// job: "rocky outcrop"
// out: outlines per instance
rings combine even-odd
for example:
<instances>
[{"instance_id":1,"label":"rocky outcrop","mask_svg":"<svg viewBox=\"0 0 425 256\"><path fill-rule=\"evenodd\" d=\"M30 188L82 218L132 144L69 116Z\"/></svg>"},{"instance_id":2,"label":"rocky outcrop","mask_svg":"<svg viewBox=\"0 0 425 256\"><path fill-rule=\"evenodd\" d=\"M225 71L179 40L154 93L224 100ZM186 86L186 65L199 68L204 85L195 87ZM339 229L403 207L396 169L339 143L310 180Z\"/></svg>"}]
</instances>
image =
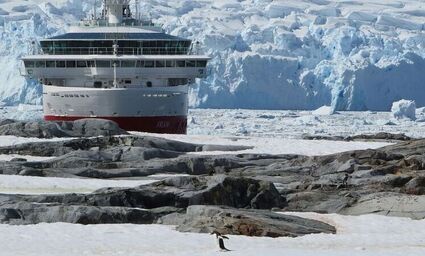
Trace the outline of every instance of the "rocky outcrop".
<instances>
[{"instance_id":1,"label":"rocky outcrop","mask_svg":"<svg viewBox=\"0 0 425 256\"><path fill-rule=\"evenodd\" d=\"M148 185L141 186L136 188L107 188L99 190L91 194L42 195L40 196L23 196L18 199L27 202L50 203L66 205L78 205L108 207L122 207L150 209L169 206L170 207L185 208L191 205L223 205L238 208L268 209L277 208L281 208L285 206L285 199L281 196L272 183L268 182L245 178L228 177L223 175L216 176L186 177L176 177L170 178Z\"/></svg>"},{"instance_id":2,"label":"rocky outcrop","mask_svg":"<svg viewBox=\"0 0 425 256\"><path fill-rule=\"evenodd\" d=\"M8 162L0 161L0 174L38 176L109 179L118 178L140 178L155 174L185 174L191 176L166 179L150 185L128 189L103 189L87 195L76 194L33 196L6 196L4 202L0 195L0 222L29 223L43 221L81 222L88 219L87 223L95 223L96 219L106 220L113 218L120 222L133 222L132 214L140 215L141 221L152 222L164 215L150 215L153 209L167 207L183 210L194 205L215 206L225 206L237 209L276 209L290 211L310 211L324 213L363 214L374 213L415 218L425 217L421 209L425 209L425 140L409 140L403 137L381 134L374 138L407 140L381 149L355 151L316 157L292 155L263 155L255 154L233 155L200 155L191 153L212 150L238 151L248 148L213 145L204 145L185 143L147 136L100 136L23 144L10 147L0 147L0 154L14 154L40 156L55 156L50 161L35 162L20 158ZM58 125L60 131L73 131L77 134L93 135L107 129L88 128L90 120L67 127ZM31 127L25 130L30 136L41 134ZM38 204L43 204L31 215L26 207L35 209ZM49 219L43 219L42 211L48 212ZM4 121L0 127L17 123ZM236 234L239 229L226 231ZM45 134L41 136L49 137L56 133ZM146 212L135 211L146 208ZM71 215L60 215L66 211ZM220 227L216 222L212 227ZM270 234L275 231L263 231Z\"/></svg>"},{"instance_id":3,"label":"rocky outcrop","mask_svg":"<svg viewBox=\"0 0 425 256\"><path fill-rule=\"evenodd\" d=\"M382 192L380 193L375 193L367 195L360 197L356 204L341 210L341 214L355 215L374 214L378 214L388 216L404 217L408 218L417 219L425 219L425 196L420 196L408 195L400 193L390 193Z\"/></svg>"},{"instance_id":4,"label":"rocky outcrop","mask_svg":"<svg viewBox=\"0 0 425 256\"><path fill-rule=\"evenodd\" d=\"M186 213L174 213L163 217L159 219L158 223L177 226L177 230L183 232L209 233L213 231L217 231L223 234L268 237L296 237L309 234L322 233L335 233L336 231L334 227L321 222L288 215L285 215L262 210L252 210L213 206L205 206L197 205L188 207Z\"/></svg>"},{"instance_id":5,"label":"rocky outcrop","mask_svg":"<svg viewBox=\"0 0 425 256\"><path fill-rule=\"evenodd\" d=\"M26 122L10 120L4 120L0 122L0 135L9 135L21 137L50 138L77 137L87 137L104 136L123 135L128 133L122 129L113 121L100 119L83 119L72 122L56 122L34 121Z\"/></svg>"},{"instance_id":6,"label":"rocky outcrop","mask_svg":"<svg viewBox=\"0 0 425 256\"><path fill-rule=\"evenodd\" d=\"M226 177L223 174L211 177L176 177L163 180L153 184L128 189L112 188L102 189L91 194L42 195L26 196L13 196L3 195L0 201L0 222L23 224L45 222L98 223L111 223L112 219L119 223L136 222L135 215L140 217L140 222L151 222L164 212L157 212L153 216L151 209L183 209L193 205L222 205L237 208L266 209L279 208L285 207L285 202L272 183L245 178ZM145 211L139 209L150 209Z\"/></svg>"},{"instance_id":7,"label":"rocky outcrop","mask_svg":"<svg viewBox=\"0 0 425 256\"><path fill-rule=\"evenodd\" d=\"M91 224L120 224L124 223L141 224L153 224L162 216L181 211L181 209L169 208L162 208L149 210L136 208L116 207L103 207L76 205L46 204L23 202L3 204L0 208L0 223L16 225L46 223L54 223L61 222L86 225Z\"/></svg>"},{"instance_id":8,"label":"rocky outcrop","mask_svg":"<svg viewBox=\"0 0 425 256\"><path fill-rule=\"evenodd\" d=\"M315 135L311 135L307 134L303 135L303 139L308 140L321 140L342 141L385 141L389 142L391 141L395 142L406 141L410 141L414 139L404 134L395 134L383 132L380 133L374 134L364 134L342 137L344 136L331 136Z\"/></svg>"}]
</instances>

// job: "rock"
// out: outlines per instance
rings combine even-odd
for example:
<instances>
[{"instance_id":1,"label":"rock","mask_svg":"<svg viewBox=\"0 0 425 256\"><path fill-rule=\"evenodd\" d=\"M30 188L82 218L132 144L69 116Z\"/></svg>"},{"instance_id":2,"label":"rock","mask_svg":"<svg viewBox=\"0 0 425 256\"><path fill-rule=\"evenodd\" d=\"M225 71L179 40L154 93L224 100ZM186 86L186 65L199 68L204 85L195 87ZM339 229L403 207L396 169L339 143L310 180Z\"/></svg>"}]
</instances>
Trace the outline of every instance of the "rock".
<instances>
[{"instance_id":1,"label":"rock","mask_svg":"<svg viewBox=\"0 0 425 256\"><path fill-rule=\"evenodd\" d=\"M169 178L151 185L142 186L138 188L130 189L105 189L97 191L92 195L86 196L88 202L95 205L112 206L128 206L146 208L148 209L167 206L171 206L179 208L185 208L191 205L223 205L238 208L269 209L276 207L281 208L285 205L285 200L270 182L258 181L254 179L230 177L223 175L218 175L210 177L206 176L196 177L177 177Z\"/></svg>"},{"instance_id":2,"label":"rock","mask_svg":"<svg viewBox=\"0 0 425 256\"><path fill-rule=\"evenodd\" d=\"M79 137L90 137L103 136L124 135L128 133L122 129L114 122L109 120L95 119L84 119L71 122L57 122L59 123L43 121L18 122L10 120L4 120L0 122L0 135L8 135L22 137L48 138Z\"/></svg>"},{"instance_id":3,"label":"rock","mask_svg":"<svg viewBox=\"0 0 425 256\"><path fill-rule=\"evenodd\" d=\"M363 134L351 136L344 137L342 136L334 136L314 135L304 134L302 139L309 140L319 140L340 141L394 141L411 141L412 139L411 137L407 136L404 134L394 134L390 133L382 132L381 133L373 134Z\"/></svg>"},{"instance_id":4,"label":"rock","mask_svg":"<svg viewBox=\"0 0 425 256\"><path fill-rule=\"evenodd\" d=\"M225 207L211 206L201 206L197 205L188 207L186 214L173 214L162 217L157 223L172 225L177 225L177 230L183 232L209 233L213 231L217 231L223 234L234 235L254 236L259 237L296 237L309 234L326 233L336 233L335 228L327 224L318 221L305 219L298 217L280 214L262 210L255 210L237 209Z\"/></svg>"},{"instance_id":5,"label":"rock","mask_svg":"<svg viewBox=\"0 0 425 256\"><path fill-rule=\"evenodd\" d=\"M228 177L224 175L219 175L211 177L207 176L197 177L175 177L166 179L155 183L134 188L107 188L96 191L91 194L40 195L30 195L5 200L10 203L24 201L29 203L52 204L66 206L121 207L132 208L151 209L165 207L186 208L191 205L220 205L238 208L266 209L281 208L285 206L285 199L281 196L272 183L268 182L245 178L237 177Z\"/></svg>"},{"instance_id":6,"label":"rock","mask_svg":"<svg viewBox=\"0 0 425 256\"><path fill-rule=\"evenodd\" d=\"M342 141L346 139L342 136L332 136L320 135L316 135L304 134L302 137L303 140L319 140L336 141Z\"/></svg>"},{"instance_id":7,"label":"rock","mask_svg":"<svg viewBox=\"0 0 425 256\"><path fill-rule=\"evenodd\" d=\"M416 195L425 195L425 176L419 176L421 177L417 177L411 180L405 185L405 189L406 193Z\"/></svg>"},{"instance_id":8,"label":"rock","mask_svg":"<svg viewBox=\"0 0 425 256\"><path fill-rule=\"evenodd\" d=\"M5 135L21 137L49 138L58 137L67 137L66 132L61 129L58 124L51 122L47 122L41 121L37 122L33 121L34 122L7 122L0 126L0 135L6 136Z\"/></svg>"},{"instance_id":9,"label":"rock","mask_svg":"<svg viewBox=\"0 0 425 256\"><path fill-rule=\"evenodd\" d=\"M381 132L382 133L372 134L365 134L347 137L344 139L350 141L360 140L364 140L389 141L408 141L412 140L412 138L403 134L396 134Z\"/></svg>"},{"instance_id":10,"label":"rock","mask_svg":"<svg viewBox=\"0 0 425 256\"><path fill-rule=\"evenodd\" d=\"M121 207L103 207L72 205L64 205L46 204L19 202L20 203L3 205L0 208L0 223L6 224L23 225L43 223L53 223L60 222L89 225L90 224L119 224L123 223L142 224L152 224L161 217L179 211L179 209L166 208L149 210Z\"/></svg>"},{"instance_id":11,"label":"rock","mask_svg":"<svg viewBox=\"0 0 425 256\"><path fill-rule=\"evenodd\" d=\"M86 137L105 136L124 135L129 133L119 127L117 123L109 120L99 119L82 119L72 122L61 122L60 124L62 129L66 131L68 137Z\"/></svg>"},{"instance_id":12,"label":"rock","mask_svg":"<svg viewBox=\"0 0 425 256\"><path fill-rule=\"evenodd\" d=\"M388 216L405 217L415 219L425 219L425 196L417 196L409 195L398 193L393 193L383 192L381 193L375 193L363 196L359 199L358 203L350 207L346 208L341 211L342 214L355 215L374 214L378 214Z\"/></svg>"},{"instance_id":13,"label":"rock","mask_svg":"<svg viewBox=\"0 0 425 256\"><path fill-rule=\"evenodd\" d=\"M288 203L288 207L285 208L285 210L290 211L307 211L325 213L337 213L346 207L352 204L354 199L352 198L335 195L330 194L325 192L317 191L308 191L306 192L302 192L296 193L289 195L287 199Z\"/></svg>"}]
</instances>

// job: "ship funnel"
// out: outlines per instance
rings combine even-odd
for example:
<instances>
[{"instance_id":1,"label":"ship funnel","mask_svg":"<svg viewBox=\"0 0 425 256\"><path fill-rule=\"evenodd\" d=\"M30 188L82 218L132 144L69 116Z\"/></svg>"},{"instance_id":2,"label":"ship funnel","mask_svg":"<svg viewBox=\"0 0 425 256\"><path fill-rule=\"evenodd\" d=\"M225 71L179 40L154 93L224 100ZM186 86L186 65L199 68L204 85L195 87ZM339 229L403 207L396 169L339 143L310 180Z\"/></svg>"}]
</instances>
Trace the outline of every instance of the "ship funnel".
<instances>
[{"instance_id":1,"label":"ship funnel","mask_svg":"<svg viewBox=\"0 0 425 256\"><path fill-rule=\"evenodd\" d=\"M123 21L123 17L127 15L129 15L130 9L129 11L129 6L130 0L107 0L105 1L105 5L108 15L108 20L109 24L121 24Z\"/></svg>"}]
</instances>

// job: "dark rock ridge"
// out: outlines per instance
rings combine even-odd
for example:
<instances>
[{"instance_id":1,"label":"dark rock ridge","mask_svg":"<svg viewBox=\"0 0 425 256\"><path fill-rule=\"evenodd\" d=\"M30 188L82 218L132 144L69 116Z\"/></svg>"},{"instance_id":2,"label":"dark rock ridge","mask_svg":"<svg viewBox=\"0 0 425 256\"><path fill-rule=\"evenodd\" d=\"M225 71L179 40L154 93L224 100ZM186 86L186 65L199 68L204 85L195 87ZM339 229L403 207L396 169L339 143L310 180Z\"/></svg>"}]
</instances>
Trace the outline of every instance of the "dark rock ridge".
<instances>
[{"instance_id":1,"label":"dark rock ridge","mask_svg":"<svg viewBox=\"0 0 425 256\"><path fill-rule=\"evenodd\" d=\"M183 209L167 208L167 207L149 210L143 209L120 207L103 207L95 206L73 205L68 205L49 203L45 204L29 202L13 203L5 204L0 207L0 223L4 223L14 225L23 225L42 223L54 223L61 222L86 225L91 224L120 224L124 223L139 224L154 224L160 217L181 211Z\"/></svg>"},{"instance_id":2,"label":"dark rock ridge","mask_svg":"<svg viewBox=\"0 0 425 256\"><path fill-rule=\"evenodd\" d=\"M141 186L136 188L107 188L99 190L91 194L40 195L38 196L15 196L12 201L21 202L28 202L45 204L78 205L104 207L121 207L151 209L163 207L168 207L185 208L191 205L220 205L238 208L264 209L281 208L285 206L285 200L281 196L272 183L263 181L240 177L230 177L223 175L216 176L182 177L176 177L170 178L148 185Z\"/></svg>"},{"instance_id":3,"label":"dark rock ridge","mask_svg":"<svg viewBox=\"0 0 425 256\"><path fill-rule=\"evenodd\" d=\"M333 136L313 135L309 135L307 134L303 136L303 139L308 140L321 140L342 141L392 141L396 142L405 141L410 141L414 139L404 134L395 134L383 132L380 133L374 134L364 134L352 136Z\"/></svg>"},{"instance_id":4,"label":"dark rock ridge","mask_svg":"<svg viewBox=\"0 0 425 256\"><path fill-rule=\"evenodd\" d=\"M217 231L223 234L268 237L296 237L308 234L323 233L335 233L336 231L334 227L318 221L310 220L293 216L285 215L262 210L227 208L229 207L205 206L196 205L188 207L186 213L174 213L163 217L159 219L158 223L177 226L177 230L183 232L209 233L213 231Z\"/></svg>"},{"instance_id":5,"label":"dark rock ridge","mask_svg":"<svg viewBox=\"0 0 425 256\"><path fill-rule=\"evenodd\" d=\"M108 136L129 134L125 130L121 129L115 122L109 120L97 119L83 119L71 122L57 122L35 121L26 122L10 120L4 120L0 121L0 135L6 135L22 137L49 138L78 137Z\"/></svg>"}]
</instances>

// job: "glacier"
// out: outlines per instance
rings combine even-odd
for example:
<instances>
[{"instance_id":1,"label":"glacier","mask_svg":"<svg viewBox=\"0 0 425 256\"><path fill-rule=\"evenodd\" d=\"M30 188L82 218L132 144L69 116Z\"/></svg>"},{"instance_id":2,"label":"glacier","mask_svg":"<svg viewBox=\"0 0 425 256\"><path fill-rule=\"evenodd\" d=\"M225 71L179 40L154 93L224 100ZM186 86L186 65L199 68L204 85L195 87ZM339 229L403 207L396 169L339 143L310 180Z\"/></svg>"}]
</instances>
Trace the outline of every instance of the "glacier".
<instances>
[{"instance_id":1,"label":"glacier","mask_svg":"<svg viewBox=\"0 0 425 256\"><path fill-rule=\"evenodd\" d=\"M418 107L425 107L425 7L422 0L362 0L354 1L320 0L146 0L141 2L142 14L163 25L165 31L174 35L190 38L200 42L205 53L213 57L209 65L209 77L198 81L190 92L190 105L195 108L224 108L310 110L329 105L335 111L390 111L393 102L403 99L415 101ZM4 105L29 104L41 104L41 87L34 81L29 81L20 76L20 57L31 52L31 41L64 32L69 24L74 23L89 14L95 1L73 0L2 0L0 5L0 99Z\"/></svg>"}]
</instances>

